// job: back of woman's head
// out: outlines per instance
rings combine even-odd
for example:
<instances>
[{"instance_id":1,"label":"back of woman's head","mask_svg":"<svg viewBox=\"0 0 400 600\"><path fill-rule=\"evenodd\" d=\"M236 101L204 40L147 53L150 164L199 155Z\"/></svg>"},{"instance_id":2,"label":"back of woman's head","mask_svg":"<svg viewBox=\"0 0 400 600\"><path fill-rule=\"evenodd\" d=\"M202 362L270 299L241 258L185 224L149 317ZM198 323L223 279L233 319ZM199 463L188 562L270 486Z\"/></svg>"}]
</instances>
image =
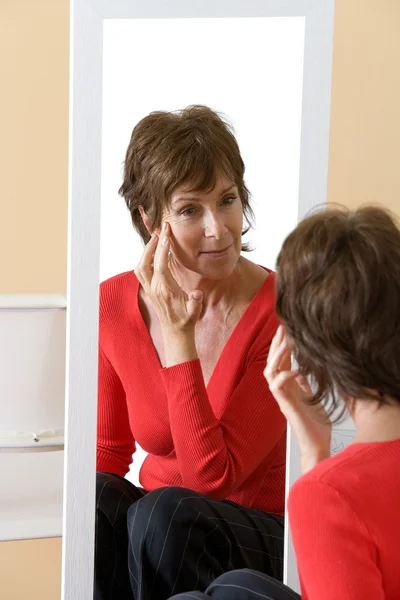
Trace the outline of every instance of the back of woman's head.
<instances>
[{"instance_id":1,"label":"back of woman's head","mask_svg":"<svg viewBox=\"0 0 400 600\"><path fill-rule=\"evenodd\" d=\"M352 212L338 207L305 218L285 240L277 261L277 313L293 346L294 356L303 375L311 375L316 391L315 401L331 398L330 412L338 406L338 398L375 399L380 403L391 401L400 402L400 232L390 212L376 207L364 207Z\"/></svg>"}]
</instances>

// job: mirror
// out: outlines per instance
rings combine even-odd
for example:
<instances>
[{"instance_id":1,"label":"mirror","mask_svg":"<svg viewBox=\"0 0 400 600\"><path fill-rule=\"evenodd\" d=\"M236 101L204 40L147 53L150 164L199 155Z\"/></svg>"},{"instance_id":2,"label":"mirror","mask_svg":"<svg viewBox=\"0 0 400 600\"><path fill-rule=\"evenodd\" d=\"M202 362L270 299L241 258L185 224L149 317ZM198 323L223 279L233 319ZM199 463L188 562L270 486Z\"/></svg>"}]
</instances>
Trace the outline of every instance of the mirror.
<instances>
[{"instance_id":1,"label":"mirror","mask_svg":"<svg viewBox=\"0 0 400 600\"><path fill-rule=\"evenodd\" d=\"M134 230L124 201L117 193L122 181L122 166L133 126L154 110L172 110L195 104L202 104L224 113L233 124L246 168L245 181L251 193L251 202L255 215L255 227L245 238L254 249L247 257L254 262L273 268L281 244L286 234L297 222L297 213L304 43L304 17L287 18L155 19L107 20L104 25L103 58L102 169L101 204L100 281L135 268L143 254L143 242ZM133 483L138 483L138 474L144 454L138 446L128 477ZM135 78L128 77L133 56L141 57L135 65ZM191 44L193 40L216 40L215 44ZM252 111L248 110L245 98L251 95ZM190 48L190 53L182 57L182 48ZM241 43L225 44L228 34L230 39ZM179 70L168 67L179 64ZM141 94L136 93L140 82Z\"/></svg>"},{"instance_id":2,"label":"mirror","mask_svg":"<svg viewBox=\"0 0 400 600\"><path fill-rule=\"evenodd\" d=\"M142 8L125 2L75 0L71 16L71 67L69 277L67 305L67 371L66 456L64 473L63 598L90 598L93 593L94 500L97 408L98 284L112 275L134 269L143 251L140 238L133 230L124 201L116 194L122 181L121 168L132 127L152 110L174 110L193 104L205 104L225 114L232 123L246 167L245 180L251 194L256 226L246 237L256 249L247 258L272 269L283 239L305 212L326 199L332 39L333 35L333 2L263 1L226 3L222 2L183 3L178 1L167 7L161 2L149 2ZM288 528L285 529L284 579L292 587L297 588L297 574ZM298 476L298 457L289 433L286 479L287 488ZM137 451L128 478L138 484L139 455ZM206 45L192 40L214 40Z\"/></svg>"}]
</instances>

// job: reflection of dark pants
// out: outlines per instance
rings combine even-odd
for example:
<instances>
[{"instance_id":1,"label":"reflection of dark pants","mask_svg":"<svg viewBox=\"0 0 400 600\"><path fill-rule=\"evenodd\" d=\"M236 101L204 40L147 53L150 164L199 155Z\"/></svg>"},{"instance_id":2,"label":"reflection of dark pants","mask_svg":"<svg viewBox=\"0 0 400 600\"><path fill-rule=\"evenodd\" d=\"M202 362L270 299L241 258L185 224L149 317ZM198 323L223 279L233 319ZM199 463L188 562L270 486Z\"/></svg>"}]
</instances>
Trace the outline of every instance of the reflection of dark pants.
<instances>
[{"instance_id":1,"label":"reflection of dark pants","mask_svg":"<svg viewBox=\"0 0 400 600\"><path fill-rule=\"evenodd\" d=\"M187 489L175 487L162 488L146 494L128 481L116 475L105 473L97 473L96 541L95 560L95 600L164 600L174 594L196 590L204 591L216 577L228 571L244 568L255 569L282 581L283 572L283 517L268 514L261 511L249 509L228 501L217 501Z\"/></svg>"},{"instance_id":2,"label":"reflection of dark pants","mask_svg":"<svg viewBox=\"0 0 400 600\"><path fill-rule=\"evenodd\" d=\"M172 597L171 600L208 600L211 598L214 600L301 600L299 595L286 586L272 578L260 572L246 569L231 571L220 576L206 589L205 593L196 591L186 592Z\"/></svg>"}]
</instances>

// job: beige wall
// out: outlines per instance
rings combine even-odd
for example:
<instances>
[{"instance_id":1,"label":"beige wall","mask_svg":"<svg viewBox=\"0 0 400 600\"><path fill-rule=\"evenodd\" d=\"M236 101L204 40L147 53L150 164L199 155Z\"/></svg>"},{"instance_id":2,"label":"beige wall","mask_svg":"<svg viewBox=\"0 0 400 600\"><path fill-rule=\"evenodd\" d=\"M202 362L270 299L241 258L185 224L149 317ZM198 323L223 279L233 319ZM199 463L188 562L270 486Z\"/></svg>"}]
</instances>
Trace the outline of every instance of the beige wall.
<instances>
[{"instance_id":1,"label":"beige wall","mask_svg":"<svg viewBox=\"0 0 400 600\"><path fill-rule=\"evenodd\" d=\"M59 600L61 596L61 538L33 540L17 542L0 542L0 599L5 600Z\"/></svg>"},{"instance_id":2,"label":"beige wall","mask_svg":"<svg viewBox=\"0 0 400 600\"><path fill-rule=\"evenodd\" d=\"M69 0L0 0L0 71L2 86L0 120L1 215L0 222L0 293L25 292L66 292L68 81L68 34ZM385 204L400 215L400 169L398 165L400 138L400 119L398 113L400 102L400 0L336 0L336 6L328 199L353 206L370 201ZM60 597L61 545L59 539L0 543L0 596L9 600L56 600Z\"/></svg>"},{"instance_id":3,"label":"beige wall","mask_svg":"<svg viewBox=\"0 0 400 600\"><path fill-rule=\"evenodd\" d=\"M400 151L400 4L399 0L336 0L332 95L328 200L342 203L352 207L367 202L381 203L400 215L400 169L399 165Z\"/></svg>"},{"instance_id":4,"label":"beige wall","mask_svg":"<svg viewBox=\"0 0 400 600\"><path fill-rule=\"evenodd\" d=\"M64 293L66 286L68 120L69 0L0 0L0 78L1 84L0 107L0 179L1 183L0 254L0 293Z\"/></svg>"}]
</instances>

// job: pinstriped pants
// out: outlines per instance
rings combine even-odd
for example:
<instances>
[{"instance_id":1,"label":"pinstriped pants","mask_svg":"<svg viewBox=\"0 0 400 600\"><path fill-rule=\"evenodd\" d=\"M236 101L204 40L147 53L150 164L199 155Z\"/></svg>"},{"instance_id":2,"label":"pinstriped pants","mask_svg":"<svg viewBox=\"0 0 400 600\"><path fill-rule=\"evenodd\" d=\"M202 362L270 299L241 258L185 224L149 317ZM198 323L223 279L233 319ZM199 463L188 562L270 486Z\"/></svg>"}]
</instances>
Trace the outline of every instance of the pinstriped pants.
<instances>
[{"instance_id":1,"label":"pinstriped pants","mask_svg":"<svg viewBox=\"0 0 400 600\"><path fill-rule=\"evenodd\" d=\"M95 556L95 600L165 600L174 594L196 590L203 591L221 574L237 569L255 569L282 581L283 573L283 544L284 522L282 517L243 507L230 501L217 501L187 489L176 487L163 488L147 493L116 474L97 473L96 543Z\"/></svg>"},{"instance_id":2,"label":"pinstriped pants","mask_svg":"<svg viewBox=\"0 0 400 600\"><path fill-rule=\"evenodd\" d=\"M194 591L187 592L171 597L171 600L214 600L301 600L301 597L295 592L280 582L262 573L247 569L241 569L226 573L217 578L204 592Z\"/></svg>"}]
</instances>

